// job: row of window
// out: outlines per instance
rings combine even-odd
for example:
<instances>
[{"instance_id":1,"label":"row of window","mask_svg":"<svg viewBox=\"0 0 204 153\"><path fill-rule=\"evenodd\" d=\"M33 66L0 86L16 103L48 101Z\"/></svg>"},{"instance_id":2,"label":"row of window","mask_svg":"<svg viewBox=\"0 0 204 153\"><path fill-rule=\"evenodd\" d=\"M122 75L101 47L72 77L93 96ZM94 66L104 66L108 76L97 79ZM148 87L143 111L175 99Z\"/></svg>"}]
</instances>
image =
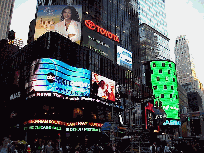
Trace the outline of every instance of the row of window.
<instances>
[{"instance_id":1,"label":"row of window","mask_svg":"<svg viewBox=\"0 0 204 153\"><path fill-rule=\"evenodd\" d=\"M156 67L156 63L153 63L153 67ZM162 67L165 67L165 63L162 63ZM171 63L170 65L169 63L169 67L172 67ZM170 71L170 70L169 69L169 71ZM169 73L170 75L170 72Z\"/></svg>"},{"instance_id":2,"label":"row of window","mask_svg":"<svg viewBox=\"0 0 204 153\"><path fill-rule=\"evenodd\" d=\"M154 90L158 89L157 88L157 86L153 86ZM167 89L167 85L164 85L164 89ZM171 86L171 90L174 90L173 86Z\"/></svg>"},{"instance_id":3,"label":"row of window","mask_svg":"<svg viewBox=\"0 0 204 153\"><path fill-rule=\"evenodd\" d=\"M156 77L157 81L160 81L160 77ZM167 76L165 80L168 81L168 77ZM173 82L175 82L175 78L173 78Z\"/></svg>"},{"instance_id":4,"label":"row of window","mask_svg":"<svg viewBox=\"0 0 204 153\"><path fill-rule=\"evenodd\" d=\"M169 97L172 98L173 98L173 95L171 93ZM164 98L164 94L161 94L161 98ZM176 94L176 99L178 99L178 96ZM166 93L165 96L166 94L165 98L168 98Z\"/></svg>"}]
</instances>

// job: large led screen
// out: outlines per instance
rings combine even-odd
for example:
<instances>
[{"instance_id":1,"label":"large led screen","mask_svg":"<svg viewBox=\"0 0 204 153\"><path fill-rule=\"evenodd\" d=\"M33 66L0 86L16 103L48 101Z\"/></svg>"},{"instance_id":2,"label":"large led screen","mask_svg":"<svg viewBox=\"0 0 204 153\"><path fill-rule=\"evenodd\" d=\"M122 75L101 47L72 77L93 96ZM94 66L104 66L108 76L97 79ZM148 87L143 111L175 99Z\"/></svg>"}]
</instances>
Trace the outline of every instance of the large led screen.
<instances>
[{"instance_id":1,"label":"large led screen","mask_svg":"<svg viewBox=\"0 0 204 153\"><path fill-rule=\"evenodd\" d=\"M97 90L97 96L99 96L99 97L113 101L115 101L115 81L111 80L96 73L92 72L92 86L93 88L97 87L97 88L93 90Z\"/></svg>"},{"instance_id":2,"label":"large led screen","mask_svg":"<svg viewBox=\"0 0 204 153\"><path fill-rule=\"evenodd\" d=\"M131 70L132 70L132 53L123 48L119 46L117 46L117 64L125 67Z\"/></svg>"},{"instance_id":3,"label":"large led screen","mask_svg":"<svg viewBox=\"0 0 204 153\"><path fill-rule=\"evenodd\" d=\"M74 5L70 6L66 5L54 5L48 6L44 5L46 6L39 6L38 9L36 23L34 39L36 40L39 37L45 33L50 31L54 31L57 32L65 37L70 39L73 42L77 42L75 43L80 44L81 38L81 31L82 11L82 6L80 5Z\"/></svg>"},{"instance_id":4,"label":"large led screen","mask_svg":"<svg viewBox=\"0 0 204 153\"><path fill-rule=\"evenodd\" d=\"M150 67L153 72L153 74L151 74L151 81L152 85L153 93L156 99L155 98L154 103L160 101L162 102L162 105L163 109L167 115L166 119L167 118L175 119L179 119L178 113L179 109L179 105L178 88L175 65L173 62L167 61L154 61L150 62Z\"/></svg>"},{"instance_id":5,"label":"large led screen","mask_svg":"<svg viewBox=\"0 0 204 153\"><path fill-rule=\"evenodd\" d=\"M47 58L43 58L37 60L33 62L30 72L31 74L30 73L29 83L26 85L27 93L28 94L33 91L38 92L48 91L57 93L68 96L89 96L90 94L90 81L91 73L90 71L86 69L73 67L61 61L55 59Z\"/></svg>"}]
</instances>

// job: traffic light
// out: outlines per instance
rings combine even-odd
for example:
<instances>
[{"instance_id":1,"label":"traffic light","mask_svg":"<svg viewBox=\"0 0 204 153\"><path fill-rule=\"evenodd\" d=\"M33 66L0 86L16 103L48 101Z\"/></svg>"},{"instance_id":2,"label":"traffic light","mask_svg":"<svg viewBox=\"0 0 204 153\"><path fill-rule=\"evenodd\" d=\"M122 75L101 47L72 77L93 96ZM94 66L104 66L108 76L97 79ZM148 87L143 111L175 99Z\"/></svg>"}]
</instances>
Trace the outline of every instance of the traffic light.
<instances>
[{"instance_id":1,"label":"traffic light","mask_svg":"<svg viewBox=\"0 0 204 153\"><path fill-rule=\"evenodd\" d=\"M158 108L158 101L155 102L155 107Z\"/></svg>"}]
</instances>

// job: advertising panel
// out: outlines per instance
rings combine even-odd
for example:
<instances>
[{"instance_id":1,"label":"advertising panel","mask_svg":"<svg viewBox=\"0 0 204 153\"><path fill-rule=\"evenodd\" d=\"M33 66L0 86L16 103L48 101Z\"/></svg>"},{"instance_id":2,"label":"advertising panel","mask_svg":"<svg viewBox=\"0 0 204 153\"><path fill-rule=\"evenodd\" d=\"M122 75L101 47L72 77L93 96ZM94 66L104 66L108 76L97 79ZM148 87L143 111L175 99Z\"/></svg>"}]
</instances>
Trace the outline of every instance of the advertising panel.
<instances>
[{"instance_id":1,"label":"advertising panel","mask_svg":"<svg viewBox=\"0 0 204 153\"><path fill-rule=\"evenodd\" d=\"M156 99L154 99L154 104L159 101L160 102L162 103L162 107L166 114L168 119L178 119L180 118L178 114L179 108L179 107L178 86L177 81L175 65L173 62L165 61L151 61L150 64L151 69L153 72L153 74L151 74L151 80L153 93Z\"/></svg>"},{"instance_id":2,"label":"advertising panel","mask_svg":"<svg viewBox=\"0 0 204 153\"><path fill-rule=\"evenodd\" d=\"M132 53L123 48L119 46L117 46L117 64L125 67L131 70L132 70Z\"/></svg>"},{"instance_id":3,"label":"advertising panel","mask_svg":"<svg viewBox=\"0 0 204 153\"><path fill-rule=\"evenodd\" d=\"M99 74L92 72L92 85L95 91L96 90L97 90L96 94L98 94L96 95L102 98L107 99L111 101L115 101L115 81L109 79L105 77L99 75Z\"/></svg>"},{"instance_id":4,"label":"advertising panel","mask_svg":"<svg viewBox=\"0 0 204 153\"><path fill-rule=\"evenodd\" d=\"M55 59L47 58L43 58L37 60L33 62L31 69L31 75L30 73L29 83L26 83L25 87L28 94L34 91L35 92L46 92L48 91L53 93L57 93L68 96L89 96L90 94L90 82L91 72L88 70L81 68L79 68L73 67L61 61Z\"/></svg>"},{"instance_id":5,"label":"advertising panel","mask_svg":"<svg viewBox=\"0 0 204 153\"><path fill-rule=\"evenodd\" d=\"M80 5L74 5L70 6L66 5L53 5L49 6L45 5L43 6L39 6L38 9L36 23L34 39L35 40L39 37L45 33L50 31L57 32L65 37L70 39L73 42L77 42L75 43L80 44L81 38L81 31L82 11L82 6Z\"/></svg>"},{"instance_id":6,"label":"advertising panel","mask_svg":"<svg viewBox=\"0 0 204 153\"><path fill-rule=\"evenodd\" d=\"M106 57L111 60L114 61L114 41L100 34L95 31L89 29L88 27L84 26L83 29L83 38L82 45L87 47L93 50L101 55Z\"/></svg>"}]
</instances>

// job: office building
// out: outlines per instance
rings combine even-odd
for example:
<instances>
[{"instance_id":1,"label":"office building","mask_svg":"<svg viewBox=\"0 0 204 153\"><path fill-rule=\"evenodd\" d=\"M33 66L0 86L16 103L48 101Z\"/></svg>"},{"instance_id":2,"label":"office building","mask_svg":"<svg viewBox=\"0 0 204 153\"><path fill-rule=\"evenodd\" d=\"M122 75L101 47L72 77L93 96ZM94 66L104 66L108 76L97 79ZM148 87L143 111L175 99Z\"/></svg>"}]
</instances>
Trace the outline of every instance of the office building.
<instances>
[{"instance_id":1,"label":"office building","mask_svg":"<svg viewBox=\"0 0 204 153\"><path fill-rule=\"evenodd\" d=\"M166 18L165 7L165 1L163 0L155 0L151 1L145 0L138 0L137 3L138 11L139 15L140 33L140 40L141 44L140 46L143 53L141 56L142 60L142 61L159 60L159 59L164 60L170 59L170 55L169 42L167 28Z\"/></svg>"},{"instance_id":2,"label":"office building","mask_svg":"<svg viewBox=\"0 0 204 153\"><path fill-rule=\"evenodd\" d=\"M0 40L2 39L6 39L9 31L10 29L10 27L12 16L13 11L14 3L15 0L1 0L0 3L0 11L1 9L0 16Z\"/></svg>"}]
</instances>

